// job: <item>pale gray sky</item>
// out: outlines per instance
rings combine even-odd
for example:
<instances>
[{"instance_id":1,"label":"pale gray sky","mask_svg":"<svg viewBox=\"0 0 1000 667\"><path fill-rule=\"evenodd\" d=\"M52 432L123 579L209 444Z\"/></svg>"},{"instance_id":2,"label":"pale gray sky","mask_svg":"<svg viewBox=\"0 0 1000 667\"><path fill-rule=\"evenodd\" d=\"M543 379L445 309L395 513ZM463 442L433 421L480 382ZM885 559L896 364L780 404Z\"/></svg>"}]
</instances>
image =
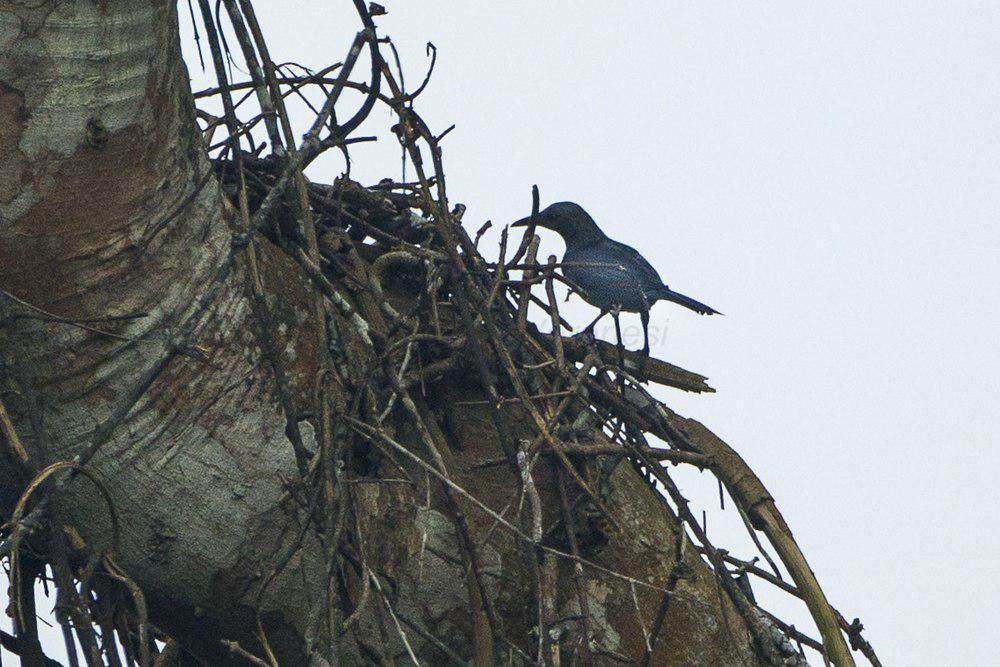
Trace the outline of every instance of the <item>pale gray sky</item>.
<instances>
[{"instance_id":1,"label":"pale gray sky","mask_svg":"<svg viewBox=\"0 0 1000 667\"><path fill-rule=\"evenodd\" d=\"M664 302L653 310L654 354L709 376L719 393L702 397L664 389L658 394L681 413L701 419L743 454L771 490L834 606L866 623L868 637L886 665L992 664L1000 539L996 514L999 459L992 442L1000 421L992 402L1000 372L998 344L1000 167L1000 4L993 2L446 2L389 2L380 26L398 45L411 89L424 76L426 41L439 47L438 71L416 106L435 131L458 124L443 144L451 197L468 205L466 224L473 230L488 218L499 224L529 213L531 183L539 184L543 204L571 198L587 208L609 234L640 249L672 287L720 309L727 317L702 318ZM274 57L317 68L342 59L358 25L348 1L257 2ZM720 514L710 477L677 471L686 492L709 508L709 536L738 555L754 554L732 509ZM390 139L354 150L353 177L367 183L399 174L398 146ZM804 606L767 593L759 584L757 597L802 629L811 628ZM309 174L316 180L332 180L344 167L332 155ZM564 311L573 322L585 324L593 311L575 298ZM380 109L367 130L384 135L392 116ZM189 61L196 89L209 84L193 59ZM555 235L544 237L543 253L562 253ZM191 33L186 7L181 8L182 33ZM495 248L495 233L482 242Z\"/></svg>"}]
</instances>

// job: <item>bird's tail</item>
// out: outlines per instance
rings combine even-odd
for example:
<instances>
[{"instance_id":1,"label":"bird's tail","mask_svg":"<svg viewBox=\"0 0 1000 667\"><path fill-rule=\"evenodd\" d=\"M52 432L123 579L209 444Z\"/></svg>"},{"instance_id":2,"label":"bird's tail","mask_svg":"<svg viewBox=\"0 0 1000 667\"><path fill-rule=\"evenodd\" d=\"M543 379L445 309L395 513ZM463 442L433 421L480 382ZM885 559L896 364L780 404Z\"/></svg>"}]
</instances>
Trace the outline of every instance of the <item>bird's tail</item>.
<instances>
[{"instance_id":1,"label":"bird's tail","mask_svg":"<svg viewBox=\"0 0 1000 667\"><path fill-rule=\"evenodd\" d=\"M683 306L700 314L705 315L721 314L720 312L696 300L671 290L664 285L657 294L658 299L667 300Z\"/></svg>"}]
</instances>

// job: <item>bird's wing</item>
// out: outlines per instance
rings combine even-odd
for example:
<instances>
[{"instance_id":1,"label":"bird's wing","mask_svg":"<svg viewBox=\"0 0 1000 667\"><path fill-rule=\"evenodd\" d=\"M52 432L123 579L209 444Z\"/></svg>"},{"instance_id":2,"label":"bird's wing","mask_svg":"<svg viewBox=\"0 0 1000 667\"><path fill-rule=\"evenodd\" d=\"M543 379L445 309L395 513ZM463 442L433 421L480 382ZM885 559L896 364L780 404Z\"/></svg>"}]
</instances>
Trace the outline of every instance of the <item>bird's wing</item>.
<instances>
[{"instance_id":1,"label":"bird's wing","mask_svg":"<svg viewBox=\"0 0 1000 667\"><path fill-rule=\"evenodd\" d=\"M641 277L641 284L652 286L659 286L664 284L655 268L635 249L622 243L615 241L611 241L616 253L620 253L623 258L627 258L639 272Z\"/></svg>"}]
</instances>

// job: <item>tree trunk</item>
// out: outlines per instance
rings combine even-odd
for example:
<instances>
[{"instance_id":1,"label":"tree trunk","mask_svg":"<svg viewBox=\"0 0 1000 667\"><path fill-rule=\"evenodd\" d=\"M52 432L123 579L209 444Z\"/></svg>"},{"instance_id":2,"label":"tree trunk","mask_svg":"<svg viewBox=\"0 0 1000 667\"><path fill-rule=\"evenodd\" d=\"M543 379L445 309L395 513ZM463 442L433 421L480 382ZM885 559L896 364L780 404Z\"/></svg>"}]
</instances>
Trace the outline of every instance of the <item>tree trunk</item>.
<instances>
[{"instance_id":1,"label":"tree trunk","mask_svg":"<svg viewBox=\"0 0 1000 667\"><path fill-rule=\"evenodd\" d=\"M348 319L332 308L326 332L315 325L313 285L297 263L260 234L252 244L271 326L265 328L254 300L248 247L237 242L242 225L214 173L194 121L192 96L180 54L175 2L126 0L23 2L0 0L0 328L2 397L30 458L25 467L5 448L0 455L0 501L7 518L31 475L53 462L80 458L110 495L121 529L113 546L110 511L94 483L80 476L55 493L57 515L93 550L114 547L114 558L147 596L151 622L193 655L210 663L242 661L221 642L232 639L254 654L266 655L256 621L280 664L305 664L308 655L351 655L361 662L406 654L402 634L422 662L442 665L450 656L504 659L512 649L482 632L485 611L455 527L457 511L467 519L501 635L534 658L537 616L532 569L520 539L463 495L451 502L432 473L388 444L356 438L346 475L354 480L345 497L356 535L330 568L322 535L310 524L289 432L297 425L308 453L318 453L317 385L332 404L349 404L363 350ZM567 657L584 655L576 577L584 578L592 651L598 664L640 659L672 572L676 585L650 664L693 665L759 664L745 621L693 548L683 550L684 568L674 568L681 525L627 461L604 456L606 482L598 494L616 526L601 517L572 529L582 557L605 570L551 554L537 560L553 573L553 640ZM516 518L518 479L508 467L473 467L503 454L482 387L471 370L431 384L413 401L455 481L492 510ZM534 474L544 526L559 526L561 504L553 469L540 464ZM428 444L410 419L392 417L396 442L428 461ZM340 362L326 383L316 384L329 348ZM284 404L269 353L279 356L289 400ZM415 301L403 280L389 298L401 306ZM532 439L531 421L511 407L508 416ZM569 552L572 546L564 534L546 536L555 551ZM374 320L379 306L354 299L354 306Z\"/></svg>"}]
</instances>

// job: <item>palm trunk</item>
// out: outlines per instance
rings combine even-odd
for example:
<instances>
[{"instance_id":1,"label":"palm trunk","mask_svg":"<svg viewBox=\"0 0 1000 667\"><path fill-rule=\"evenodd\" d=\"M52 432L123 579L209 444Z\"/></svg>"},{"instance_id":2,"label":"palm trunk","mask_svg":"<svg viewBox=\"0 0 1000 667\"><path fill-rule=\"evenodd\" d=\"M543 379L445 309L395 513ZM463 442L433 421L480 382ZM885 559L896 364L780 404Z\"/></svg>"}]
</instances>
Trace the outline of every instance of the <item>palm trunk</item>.
<instances>
[{"instance_id":1,"label":"palm trunk","mask_svg":"<svg viewBox=\"0 0 1000 667\"><path fill-rule=\"evenodd\" d=\"M313 409L321 338L312 323L313 291L298 265L261 237L256 242L259 275L272 327L265 332L255 314L246 251L238 242L241 226L213 173L193 118L193 106L180 53L175 2L52 0L36 7L0 0L0 346L0 392L28 454L26 467L4 449L0 457L0 497L5 518L31 475L52 462L79 457L110 495L121 529L113 557L146 594L152 623L178 640L187 651L211 662L238 660L220 642L233 639L255 654L266 655L256 627L259 616L269 646L281 664L303 664L313 646L329 657L329 648L357 656L404 651L402 636L430 664L447 656L430 635L460 657L484 656L482 590L503 625L493 633L529 638L534 616L533 587L517 538L496 535L494 518L461 501L485 576L481 590L465 573L453 511L435 482L429 507L423 488L394 483L355 484L346 496L358 533L330 580L322 535L306 525L295 455L286 434L289 421L300 423L307 451L317 452L318 416ZM686 575L676 577L678 523L629 465L614 466L605 502L622 530L589 529L596 542L581 545L587 558L632 580L558 561L553 614L559 620L582 615L575 581L584 580L594 660L611 663L613 654L638 660L645 652L645 633L662 603L662 588L672 576L677 587L650 664L757 664L745 623L692 548L683 554ZM510 470L477 471L471 467L501 451L486 408L472 409L454 403L487 398L470 375L430 390L421 407L452 452L456 480L497 513L510 503L518 482ZM92 549L111 548L110 511L94 484L80 476L58 491L57 515ZM547 526L561 513L557 481L549 474L535 475ZM325 391L334 403L353 399L344 386L353 369L337 368ZM288 410L283 408L267 348L275 350L287 376ZM422 434L400 427L397 441L424 456ZM395 588L381 594L356 572L358 562ZM344 637L330 643L328 632L364 603ZM565 620L562 642L579 641L579 621ZM429 474L410 460L402 467L421 483ZM400 475L383 456L372 455L389 477ZM382 608L395 602L401 633ZM341 322L347 347L352 345L349 324ZM496 656L505 655L505 644L496 640ZM517 641L530 654L534 644Z\"/></svg>"}]
</instances>

